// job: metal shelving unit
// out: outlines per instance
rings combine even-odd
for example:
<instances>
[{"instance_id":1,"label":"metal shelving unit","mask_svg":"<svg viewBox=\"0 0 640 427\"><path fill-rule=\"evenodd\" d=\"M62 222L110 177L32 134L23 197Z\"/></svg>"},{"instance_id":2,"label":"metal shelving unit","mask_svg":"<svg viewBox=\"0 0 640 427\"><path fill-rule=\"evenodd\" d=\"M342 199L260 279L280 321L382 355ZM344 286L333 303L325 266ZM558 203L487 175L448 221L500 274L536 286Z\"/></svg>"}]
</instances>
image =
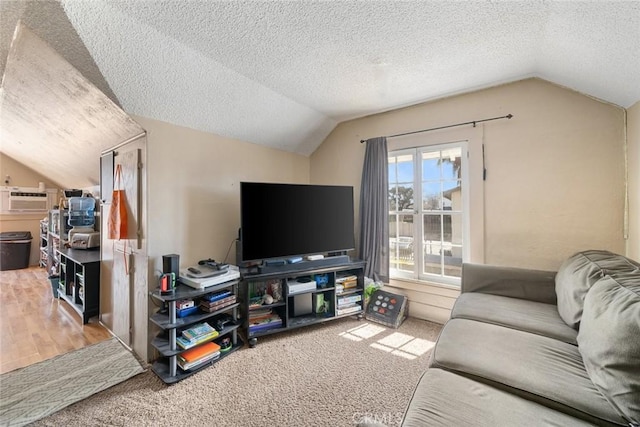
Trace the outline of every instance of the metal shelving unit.
<instances>
[{"instance_id":1,"label":"metal shelving unit","mask_svg":"<svg viewBox=\"0 0 640 427\"><path fill-rule=\"evenodd\" d=\"M239 302L237 302L212 312L197 312L181 318L177 317L177 301L187 299L196 299L210 293L231 289L233 294L237 296L239 280L235 280L202 289L194 289L182 284L178 285L173 294L163 295L158 291L151 292L149 296L163 304L163 307L150 317L150 321L161 329L160 333L152 340L152 345L161 356L152 364L152 370L167 384L175 383L217 362L240 348L244 345L237 332L240 326L238 315ZM177 363L178 356L186 350L179 348L176 341L179 331L197 323L207 321L212 321L222 314L232 314L234 325L229 325L220 330L217 336L197 345L202 345L212 341L217 341L226 336L230 336L232 346L229 350L222 352L219 357L187 371L181 369Z\"/></svg>"}]
</instances>

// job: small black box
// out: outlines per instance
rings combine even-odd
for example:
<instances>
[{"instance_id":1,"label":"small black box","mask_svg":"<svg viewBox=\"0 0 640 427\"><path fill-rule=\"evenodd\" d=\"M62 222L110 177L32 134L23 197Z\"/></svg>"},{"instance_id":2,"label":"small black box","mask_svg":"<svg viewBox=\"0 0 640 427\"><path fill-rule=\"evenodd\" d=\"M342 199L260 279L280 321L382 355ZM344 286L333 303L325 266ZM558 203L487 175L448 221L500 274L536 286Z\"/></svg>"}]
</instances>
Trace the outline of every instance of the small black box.
<instances>
[{"instance_id":1,"label":"small black box","mask_svg":"<svg viewBox=\"0 0 640 427\"><path fill-rule=\"evenodd\" d=\"M390 327L397 328L401 325L408 315L408 301L406 296L392 293L381 290L376 290L371 296L367 307L365 316L367 320L370 320Z\"/></svg>"},{"instance_id":2,"label":"small black box","mask_svg":"<svg viewBox=\"0 0 640 427\"><path fill-rule=\"evenodd\" d=\"M163 255L163 273L174 273L176 280L179 276L179 254L170 254L168 255Z\"/></svg>"}]
</instances>

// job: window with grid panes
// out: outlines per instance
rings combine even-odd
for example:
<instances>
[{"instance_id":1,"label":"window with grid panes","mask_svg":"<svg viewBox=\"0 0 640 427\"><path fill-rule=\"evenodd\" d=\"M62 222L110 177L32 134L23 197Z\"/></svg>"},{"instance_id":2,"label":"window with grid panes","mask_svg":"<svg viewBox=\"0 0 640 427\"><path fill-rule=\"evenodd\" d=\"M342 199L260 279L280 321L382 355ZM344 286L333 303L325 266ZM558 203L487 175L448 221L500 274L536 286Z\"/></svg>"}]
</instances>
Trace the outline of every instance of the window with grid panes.
<instances>
[{"instance_id":1,"label":"window with grid panes","mask_svg":"<svg viewBox=\"0 0 640 427\"><path fill-rule=\"evenodd\" d=\"M389 232L391 277L413 279L453 284L460 284L461 268L466 243L467 199L465 181L467 174L467 156L466 141L434 146L427 146L389 152Z\"/></svg>"}]
</instances>

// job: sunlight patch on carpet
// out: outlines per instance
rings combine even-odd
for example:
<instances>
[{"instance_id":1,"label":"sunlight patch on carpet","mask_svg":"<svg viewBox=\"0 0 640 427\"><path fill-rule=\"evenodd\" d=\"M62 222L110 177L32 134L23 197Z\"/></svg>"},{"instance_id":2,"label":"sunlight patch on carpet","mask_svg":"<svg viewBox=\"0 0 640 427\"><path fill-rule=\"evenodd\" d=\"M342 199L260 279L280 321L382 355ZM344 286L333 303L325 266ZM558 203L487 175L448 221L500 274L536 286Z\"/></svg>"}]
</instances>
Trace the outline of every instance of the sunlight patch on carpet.
<instances>
[{"instance_id":1,"label":"sunlight patch on carpet","mask_svg":"<svg viewBox=\"0 0 640 427\"><path fill-rule=\"evenodd\" d=\"M397 332L379 340L378 341L379 344L390 347L398 348L407 343L415 337Z\"/></svg>"},{"instance_id":2,"label":"sunlight patch on carpet","mask_svg":"<svg viewBox=\"0 0 640 427\"><path fill-rule=\"evenodd\" d=\"M407 359L412 360L429 352L435 346L435 342L415 337L411 335L391 331L391 333L378 339L377 341L370 344L370 347L383 351L387 353ZM390 329L380 326L366 323L338 334L341 337L356 342L368 340Z\"/></svg>"},{"instance_id":3,"label":"sunlight patch on carpet","mask_svg":"<svg viewBox=\"0 0 640 427\"><path fill-rule=\"evenodd\" d=\"M398 333L394 333L379 340L375 343L370 344L371 347L401 357L412 360L428 352L435 346L435 342L414 337L409 335Z\"/></svg>"},{"instance_id":4,"label":"sunlight patch on carpet","mask_svg":"<svg viewBox=\"0 0 640 427\"><path fill-rule=\"evenodd\" d=\"M371 338L380 333L385 331L386 328L379 326L367 323L366 323L355 328L349 329L348 331L340 333L339 336L349 339L353 341L360 341L365 340Z\"/></svg>"},{"instance_id":5,"label":"sunlight patch on carpet","mask_svg":"<svg viewBox=\"0 0 640 427\"><path fill-rule=\"evenodd\" d=\"M0 425L22 426L42 418L143 372L143 368L130 351L123 346L115 337L111 339L13 371L0 375Z\"/></svg>"}]
</instances>

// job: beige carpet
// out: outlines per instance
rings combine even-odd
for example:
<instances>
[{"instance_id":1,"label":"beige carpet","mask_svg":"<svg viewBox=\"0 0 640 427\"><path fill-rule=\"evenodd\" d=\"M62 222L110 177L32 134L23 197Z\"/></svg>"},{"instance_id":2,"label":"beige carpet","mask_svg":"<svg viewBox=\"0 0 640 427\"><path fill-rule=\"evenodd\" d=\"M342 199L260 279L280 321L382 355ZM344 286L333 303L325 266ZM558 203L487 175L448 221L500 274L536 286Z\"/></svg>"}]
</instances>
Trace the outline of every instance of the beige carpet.
<instances>
[{"instance_id":1,"label":"beige carpet","mask_svg":"<svg viewBox=\"0 0 640 427\"><path fill-rule=\"evenodd\" d=\"M216 364L172 386L167 386L152 373L148 371L37 422L33 426L223 426L352 426L361 416L368 415L391 426L398 424L419 377L427 366L430 351L441 329L441 325L409 318L396 330L365 320L348 318L261 338L255 348L243 348Z\"/></svg>"}]
</instances>

